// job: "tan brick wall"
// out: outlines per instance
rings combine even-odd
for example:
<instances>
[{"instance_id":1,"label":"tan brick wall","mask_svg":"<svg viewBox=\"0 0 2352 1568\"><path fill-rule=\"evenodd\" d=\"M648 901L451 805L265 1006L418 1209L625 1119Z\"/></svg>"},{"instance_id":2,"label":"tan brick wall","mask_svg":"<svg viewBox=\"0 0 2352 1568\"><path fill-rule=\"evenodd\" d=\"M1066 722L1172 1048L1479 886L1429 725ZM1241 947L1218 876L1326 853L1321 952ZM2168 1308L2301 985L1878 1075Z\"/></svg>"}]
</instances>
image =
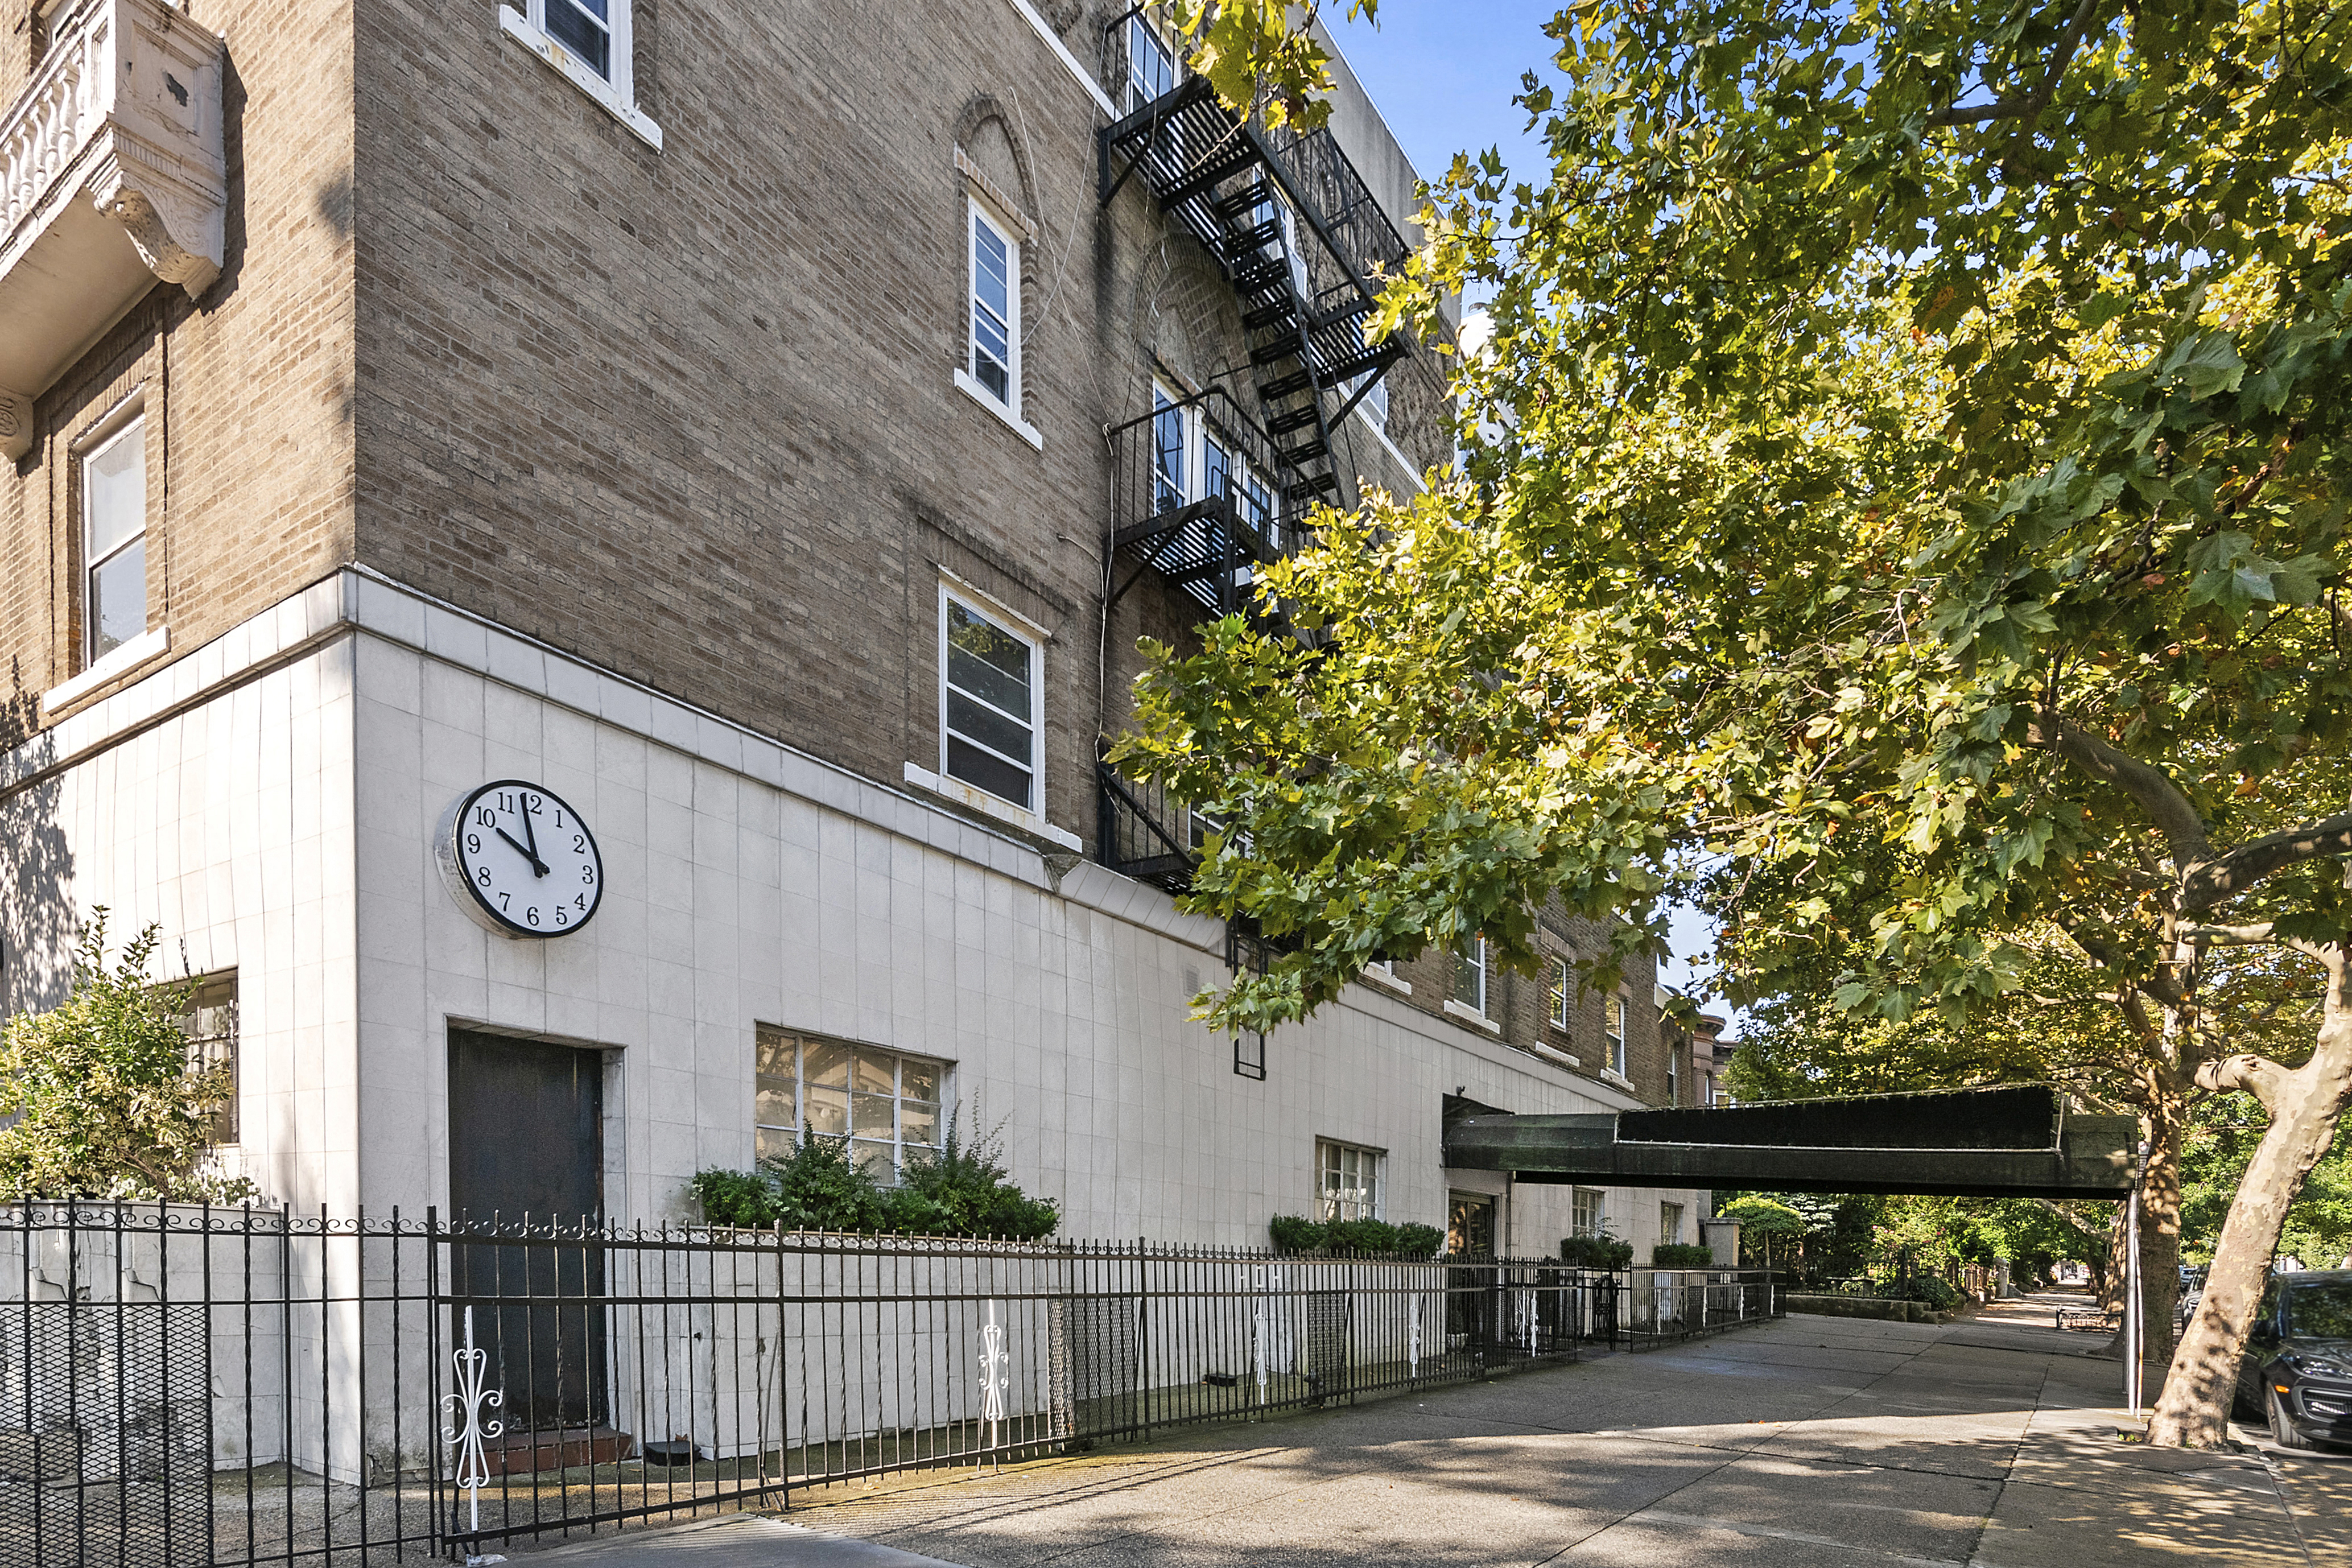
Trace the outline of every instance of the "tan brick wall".
<instances>
[{"instance_id":1,"label":"tan brick wall","mask_svg":"<svg viewBox=\"0 0 2352 1568\"><path fill-rule=\"evenodd\" d=\"M149 427L149 621L169 625L178 658L351 557L353 457L351 35L330 8L301 0L193 0L192 16L229 39L225 105L231 168L225 269L199 300L161 282L36 402L36 447L0 479L0 658L6 666L5 699L21 731L40 692L79 672L79 486L68 447L75 436L131 389L144 387Z\"/></svg>"}]
</instances>

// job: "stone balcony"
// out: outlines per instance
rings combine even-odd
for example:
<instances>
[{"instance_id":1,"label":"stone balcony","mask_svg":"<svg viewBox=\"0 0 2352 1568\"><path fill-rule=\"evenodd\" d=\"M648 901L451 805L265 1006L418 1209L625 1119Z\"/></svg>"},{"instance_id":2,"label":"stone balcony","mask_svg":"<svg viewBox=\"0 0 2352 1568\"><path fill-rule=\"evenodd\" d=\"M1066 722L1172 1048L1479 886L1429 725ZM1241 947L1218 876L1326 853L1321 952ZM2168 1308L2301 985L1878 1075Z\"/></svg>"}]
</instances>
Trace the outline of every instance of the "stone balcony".
<instances>
[{"instance_id":1,"label":"stone balcony","mask_svg":"<svg viewBox=\"0 0 2352 1568\"><path fill-rule=\"evenodd\" d=\"M56 33L26 87L0 121L0 454L21 458L34 441L32 401L161 279L199 296L221 271L226 190L222 101L225 43L169 0L68 0L50 7Z\"/></svg>"}]
</instances>

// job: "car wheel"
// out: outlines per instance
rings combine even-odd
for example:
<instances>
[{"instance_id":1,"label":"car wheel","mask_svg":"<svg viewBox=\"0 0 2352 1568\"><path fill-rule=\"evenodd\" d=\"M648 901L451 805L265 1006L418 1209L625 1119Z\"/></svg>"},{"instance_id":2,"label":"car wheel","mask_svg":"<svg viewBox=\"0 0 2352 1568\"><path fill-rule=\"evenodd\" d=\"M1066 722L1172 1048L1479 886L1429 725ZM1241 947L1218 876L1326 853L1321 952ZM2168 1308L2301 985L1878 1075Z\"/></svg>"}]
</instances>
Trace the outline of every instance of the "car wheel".
<instances>
[{"instance_id":1,"label":"car wheel","mask_svg":"<svg viewBox=\"0 0 2352 1568\"><path fill-rule=\"evenodd\" d=\"M2316 1446L2296 1431L2287 1412L2284 1398L2273 1391L2267 1396L2268 1422L2273 1442L2282 1449L2303 1451L2313 1449Z\"/></svg>"}]
</instances>

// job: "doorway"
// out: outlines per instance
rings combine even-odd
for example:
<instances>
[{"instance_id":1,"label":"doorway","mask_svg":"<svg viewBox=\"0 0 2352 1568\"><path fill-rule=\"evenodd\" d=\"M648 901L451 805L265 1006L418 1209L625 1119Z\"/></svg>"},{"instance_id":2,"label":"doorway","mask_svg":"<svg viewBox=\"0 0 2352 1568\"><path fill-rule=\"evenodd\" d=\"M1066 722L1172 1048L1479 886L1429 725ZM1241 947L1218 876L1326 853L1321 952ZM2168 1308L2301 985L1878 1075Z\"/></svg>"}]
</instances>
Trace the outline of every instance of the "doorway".
<instances>
[{"instance_id":1,"label":"doorway","mask_svg":"<svg viewBox=\"0 0 2352 1568\"><path fill-rule=\"evenodd\" d=\"M604 1056L597 1050L452 1027L449 1032L450 1208L458 1227L498 1226L500 1244L453 1242L450 1271L452 1344L464 1344L469 1310L476 1345L485 1352L487 1381L503 1389L509 1429L601 1426L608 1417L604 1310L592 1303L605 1290L604 1248L595 1242L602 1218ZM526 1222L530 1234L507 1241Z\"/></svg>"},{"instance_id":2,"label":"doorway","mask_svg":"<svg viewBox=\"0 0 2352 1568\"><path fill-rule=\"evenodd\" d=\"M1446 1328L1450 1348L1481 1352L1493 1342L1496 1275L1492 1268L1456 1268L1447 1269ZM1459 1191L1449 1192L1449 1215L1446 1252L1450 1258L1491 1258L1495 1252L1496 1201L1492 1195Z\"/></svg>"}]
</instances>

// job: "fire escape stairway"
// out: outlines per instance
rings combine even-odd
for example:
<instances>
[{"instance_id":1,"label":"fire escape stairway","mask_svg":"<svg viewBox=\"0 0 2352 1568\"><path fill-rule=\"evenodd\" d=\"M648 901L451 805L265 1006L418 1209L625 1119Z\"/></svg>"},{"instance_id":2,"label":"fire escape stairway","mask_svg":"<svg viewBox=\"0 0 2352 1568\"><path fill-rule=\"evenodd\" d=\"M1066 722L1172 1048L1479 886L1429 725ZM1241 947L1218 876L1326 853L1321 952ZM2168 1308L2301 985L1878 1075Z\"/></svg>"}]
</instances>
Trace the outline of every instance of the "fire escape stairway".
<instances>
[{"instance_id":1,"label":"fire escape stairway","mask_svg":"<svg viewBox=\"0 0 2352 1568\"><path fill-rule=\"evenodd\" d=\"M1411 352L1411 340L1402 331L1370 344L1363 331L1376 302L1377 279L1401 270L1408 249L1328 129L1268 131L1227 110L1202 78L1192 77L1102 132L1102 201L1107 205L1128 180L1139 174L1160 205L1205 247L1236 289L1247 338L1252 374L1277 453L1293 473L1286 500L1341 502L1343 480L1333 448L1332 431L1386 369Z\"/></svg>"}]
</instances>

